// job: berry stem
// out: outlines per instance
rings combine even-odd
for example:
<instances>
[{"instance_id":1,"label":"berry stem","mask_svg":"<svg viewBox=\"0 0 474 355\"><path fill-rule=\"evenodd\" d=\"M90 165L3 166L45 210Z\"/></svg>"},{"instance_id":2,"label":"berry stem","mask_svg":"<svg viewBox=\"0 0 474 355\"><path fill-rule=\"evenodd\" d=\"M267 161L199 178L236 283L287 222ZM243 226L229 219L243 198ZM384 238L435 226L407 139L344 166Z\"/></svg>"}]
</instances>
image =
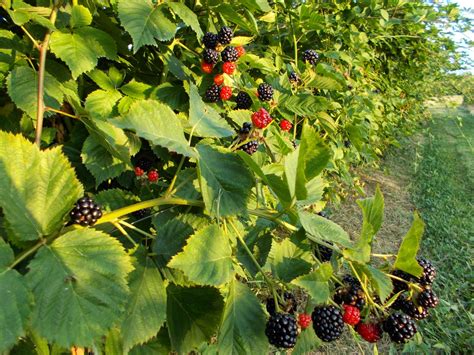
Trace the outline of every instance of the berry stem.
<instances>
[{"instance_id":1,"label":"berry stem","mask_svg":"<svg viewBox=\"0 0 474 355\"><path fill-rule=\"evenodd\" d=\"M26 250L18 255L13 262L9 265L9 269L12 269L19 264L24 260L34 253L43 246L46 245L58 236L60 234L54 234L44 239L43 238L39 240L37 244L36 244L32 247L30 249Z\"/></svg>"},{"instance_id":2,"label":"berry stem","mask_svg":"<svg viewBox=\"0 0 474 355\"><path fill-rule=\"evenodd\" d=\"M70 114L66 112L59 110L46 106L45 109L45 111L50 111L61 115L75 119L80 119L80 117L75 115Z\"/></svg>"},{"instance_id":3,"label":"berry stem","mask_svg":"<svg viewBox=\"0 0 474 355\"><path fill-rule=\"evenodd\" d=\"M371 253L371 256L379 258L387 259L390 258L395 258L396 256L397 255L389 254L377 254L373 253L372 255Z\"/></svg>"},{"instance_id":4,"label":"berry stem","mask_svg":"<svg viewBox=\"0 0 474 355\"><path fill-rule=\"evenodd\" d=\"M240 233L232 221L233 220L229 220L229 223L234 230L237 236L237 238L242 245L244 249L259 271L262 275L264 279L271 291L275 302L275 305L277 312L280 312L278 298L273 283L264 272L260 265L249 248L248 247Z\"/></svg>"},{"instance_id":5,"label":"berry stem","mask_svg":"<svg viewBox=\"0 0 474 355\"><path fill-rule=\"evenodd\" d=\"M186 157L183 155L178 165L177 170L171 182L164 195L165 197L169 197L172 194L174 186L177 180L179 174L185 161Z\"/></svg>"},{"instance_id":6,"label":"berry stem","mask_svg":"<svg viewBox=\"0 0 474 355\"><path fill-rule=\"evenodd\" d=\"M369 303L376 309L380 309L383 313L385 311L382 307L374 302L367 289L364 282L362 282L362 280L352 263L353 262L348 261L348 263L350 267L357 279L358 279L363 290Z\"/></svg>"},{"instance_id":7,"label":"berry stem","mask_svg":"<svg viewBox=\"0 0 474 355\"><path fill-rule=\"evenodd\" d=\"M34 37L30 34L28 30L23 26L20 26L20 27L27 36L33 43L34 47L38 50L42 49L41 48L41 47Z\"/></svg>"},{"instance_id":8,"label":"berry stem","mask_svg":"<svg viewBox=\"0 0 474 355\"><path fill-rule=\"evenodd\" d=\"M127 222L123 220L120 220L118 223L137 232L138 233L143 235L151 239L155 239L155 236L152 235L144 231L130 223Z\"/></svg>"},{"instance_id":9,"label":"berry stem","mask_svg":"<svg viewBox=\"0 0 474 355\"><path fill-rule=\"evenodd\" d=\"M384 274L390 278L406 283L410 288L414 288L418 291L422 291L423 289L423 288L414 283L412 283L408 281L394 275L387 273Z\"/></svg>"},{"instance_id":10,"label":"berry stem","mask_svg":"<svg viewBox=\"0 0 474 355\"><path fill-rule=\"evenodd\" d=\"M138 248L138 244L133 240L125 229L121 226L119 222L112 222L112 223L122 234L123 235L132 243L134 247L132 250L131 254Z\"/></svg>"},{"instance_id":11,"label":"berry stem","mask_svg":"<svg viewBox=\"0 0 474 355\"><path fill-rule=\"evenodd\" d=\"M38 81L37 108L36 119L35 142L40 148L41 144L41 138L43 127L44 115L45 111L44 94L44 81L45 77L46 57L51 36L53 31L49 29L46 34L42 43L39 50L39 58ZM55 23L59 6L59 1L55 0L49 19L54 26L54 22Z\"/></svg>"}]
</instances>

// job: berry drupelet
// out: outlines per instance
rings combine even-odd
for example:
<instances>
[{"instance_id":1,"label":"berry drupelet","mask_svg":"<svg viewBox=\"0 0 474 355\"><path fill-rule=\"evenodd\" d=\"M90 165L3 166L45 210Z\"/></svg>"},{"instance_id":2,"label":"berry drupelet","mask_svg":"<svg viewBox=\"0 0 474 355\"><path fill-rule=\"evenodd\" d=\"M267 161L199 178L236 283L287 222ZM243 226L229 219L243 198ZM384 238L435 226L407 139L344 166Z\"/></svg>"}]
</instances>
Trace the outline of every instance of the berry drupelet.
<instances>
[{"instance_id":1,"label":"berry drupelet","mask_svg":"<svg viewBox=\"0 0 474 355\"><path fill-rule=\"evenodd\" d=\"M94 203L92 199L86 196L78 200L75 205L74 209L70 212L71 222L74 224L79 224L82 226L91 226L95 224L100 217L102 217L102 213L100 205Z\"/></svg>"},{"instance_id":2,"label":"berry drupelet","mask_svg":"<svg viewBox=\"0 0 474 355\"><path fill-rule=\"evenodd\" d=\"M430 285L434 282L436 275L436 270L432 263L428 260L424 258L420 257L421 258L417 258L418 263L423 269L423 274L417 279L418 283L424 286L429 285Z\"/></svg>"},{"instance_id":3,"label":"berry drupelet","mask_svg":"<svg viewBox=\"0 0 474 355\"><path fill-rule=\"evenodd\" d=\"M439 303L439 299L432 289L428 288L427 288L421 292L418 296L417 300L419 305L426 308L435 308Z\"/></svg>"},{"instance_id":4,"label":"berry drupelet","mask_svg":"<svg viewBox=\"0 0 474 355\"><path fill-rule=\"evenodd\" d=\"M217 47L218 43L218 35L214 33L210 32L206 32L204 36L203 37L202 41L205 47L210 49L214 49Z\"/></svg>"}]
</instances>

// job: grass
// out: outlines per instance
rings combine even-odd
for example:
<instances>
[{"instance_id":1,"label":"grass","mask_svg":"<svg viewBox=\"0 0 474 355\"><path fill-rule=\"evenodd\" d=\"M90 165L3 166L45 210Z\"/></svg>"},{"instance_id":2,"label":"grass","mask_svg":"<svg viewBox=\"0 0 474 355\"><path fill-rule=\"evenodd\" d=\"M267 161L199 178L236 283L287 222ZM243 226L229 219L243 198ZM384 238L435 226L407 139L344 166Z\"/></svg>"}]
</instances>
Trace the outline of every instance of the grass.
<instances>
[{"instance_id":1,"label":"grass","mask_svg":"<svg viewBox=\"0 0 474 355\"><path fill-rule=\"evenodd\" d=\"M426 229L420 252L424 256L433 261L439 272L434 287L441 300L440 306L430 314L428 319L418 323L420 336L405 347L404 351L431 353L435 351L443 352L468 353L474 350L472 331L473 315L472 289L473 281L472 263L473 257L471 245L474 234L473 204L474 188L474 115L465 109L437 110L430 124L419 134L403 141L400 148L391 150L387 155L381 169L366 170L362 173L368 197L373 195L376 185L380 185L385 198L384 224L374 243L374 253L389 253L397 250L402 238L411 224L414 209L418 210L426 224ZM349 200L337 209L331 218L342 226L352 235L357 235L361 225L361 214L354 200ZM333 345L320 349L328 353L344 353L365 352L370 353L374 351L370 344L361 344L359 348L354 348L354 343L349 334L345 338ZM391 344L385 339L377 346L380 353L394 353L402 349Z\"/></svg>"}]
</instances>

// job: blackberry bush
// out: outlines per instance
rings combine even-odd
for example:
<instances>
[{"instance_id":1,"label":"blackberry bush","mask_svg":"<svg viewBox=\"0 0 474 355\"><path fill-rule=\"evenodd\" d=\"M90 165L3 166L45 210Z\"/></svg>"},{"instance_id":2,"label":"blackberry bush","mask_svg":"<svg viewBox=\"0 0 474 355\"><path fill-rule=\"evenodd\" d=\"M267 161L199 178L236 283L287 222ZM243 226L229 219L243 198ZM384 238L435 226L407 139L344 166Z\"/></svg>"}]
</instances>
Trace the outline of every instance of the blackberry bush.
<instances>
[{"instance_id":1,"label":"blackberry bush","mask_svg":"<svg viewBox=\"0 0 474 355\"><path fill-rule=\"evenodd\" d=\"M205 95L205 99L210 102L218 102L220 99L220 88L218 85L214 84L212 86L207 89Z\"/></svg>"},{"instance_id":2,"label":"blackberry bush","mask_svg":"<svg viewBox=\"0 0 474 355\"><path fill-rule=\"evenodd\" d=\"M204 36L203 37L202 41L205 47L209 49L216 49L219 40L217 34L210 32L206 32Z\"/></svg>"},{"instance_id":3,"label":"blackberry bush","mask_svg":"<svg viewBox=\"0 0 474 355\"><path fill-rule=\"evenodd\" d=\"M333 306L325 306L323 307L316 307L312 314L313 327L316 334L320 339L326 342L330 342L338 339L341 335L343 330L344 324L342 315L339 309Z\"/></svg>"},{"instance_id":4,"label":"blackberry bush","mask_svg":"<svg viewBox=\"0 0 474 355\"><path fill-rule=\"evenodd\" d=\"M221 53L221 58L223 62L235 62L238 60L239 56L239 54L235 47L231 46L227 46Z\"/></svg>"},{"instance_id":5,"label":"blackberry bush","mask_svg":"<svg viewBox=\"0 0 474 355\"><path fill-rule=\"evenodd\" d=\"M219 60L219 54L216 50L212 49L206 48L203 53L203 61L206 63L215 65Z\"/></svg>"},{"instance_id":6,"label":"blackberry bush","mask_svg":"<svg viewBox=\"0 0 474 355\"><path fill-rule=\"evenodd\" d=\"M250 109L253 103L251 98L249 94L243 91L240 91L237 95L235 99L236 104L236 109Z\"/></svg>"},{"instance_id":7,"label":"blackberry bush","mask_svg":"<svg viewBox=\"0 0 474 355\"><path fill-rule=\"evenodd\" d=\"M271 316L266 325L265 332L268 339L269 343L279 348L286 348L286 349L294 347L296 343L297 334L297 323L293 315L286 314L280 313L276 313Z\"/></svg>"},{"instance_id":8,"label":"blackberry bush","mask_svg":"<svg viewBox=\"0 0 474 355\"><path fill-rule=\"evenodd\" d=\"M258 87L257 91L258 95L258 98L262 101L268 101L272 100L273 96L273 89L271 85L266 83L261 83Z\"/></svg>"},{"instance_id":9,"label":"blackberry bush","mask_svg":"<svg viewBox=\"0 0 474 355\"><path fill-rule=\"evenodd\" d=\"M70 212L71 222L75 224L79 224L82 226L93 226L102 215L101 206L97 204L89 197L83 197L76 202L74 209Z\"/></svg>"},{"instance_id":10,"label":"blackberry bush","mask_svg":"<svg viewBox=\"0 0 474 355\"><path fill-rule=\"evenodd\" d=\"M418 296L418 304L423 307L428 308L436 308L439 303L439 299L432 289L428 288L425 288Z\"/></svg>"},{"instance_id":11,"label":"blackberry bush","mask_svg":"<svg viewBox=\"0 0 474 355\"><path fill-rule=\"evenodd\" d=\"M407 315L400 313L394 313L387 318L383 323L383 329L389 336L392 341L398 343L404 343L413 337L417 333L417 329L414 321Z\"/></svg>"},{"instance_id":12,"label":"blackberry bush","mask_svg":"<svg viewBox=\"0 0 474 355\"><path fill-rule=\"evenodd\" d=\"M231 28L226 26L225 26L221 28L218 34L218 40L221 44L225 45L229 44L232 40L233 36L233 32Z\"/></svg>"},{"instance_id":13,"label":"blackberry bush","mask_svg":"<svg viewBox=\"0 0 474 355\"><path fill-rule=\"evenodd\" d=\"M316 64L319 58L319 56L316 51L312 49L309 49L304 51L302 57L303 61L307 62L313 65Z\"/></svg>"}]
</instances>

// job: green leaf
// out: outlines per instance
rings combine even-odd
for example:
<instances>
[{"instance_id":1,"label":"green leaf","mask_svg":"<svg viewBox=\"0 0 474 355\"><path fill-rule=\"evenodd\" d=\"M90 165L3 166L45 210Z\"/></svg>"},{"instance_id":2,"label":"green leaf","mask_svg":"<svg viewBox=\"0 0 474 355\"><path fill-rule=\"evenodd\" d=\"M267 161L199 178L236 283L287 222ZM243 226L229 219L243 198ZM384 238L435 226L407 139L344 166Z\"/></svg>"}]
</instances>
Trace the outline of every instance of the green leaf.
<instances>
[{"instance_id":1,"label":"green leaf","mask_svg":"<svg viewBox=\"0 0 474 355\"><path fill-rule=\"evenodd\" d=\"M63 225L64 221L76 200L82 196L83 192L82 186L76 177L75 172L59 147L43 151L22 136L17 136L0 131L0 204L11 231L20 240L33 240L54 233Z\"/></svg>"},{"instance_id":2,"label":"green leaf","mask_svg":"<svg viewBox=\"0 0 474 355\"><path fill-rule=\"evenodd\" d=\"M85 104L86 109L92 117L102 119L110 118L113 113L113 109L118 100L120 100L122 96L118 90L111 91L99 90L95 90L88 95Z\"/></svg>"},{"instance_id":3,"label":"green leaf","mask_svg":"<svg viewBox=\"0 0 474 355\"><path fill-rule=\"evenodd\" d=\"M87 169L94 177L96 181L96 188L103 182L109 179L115 178L127 170L131 170L130 166L119 159L111 155L100 143L94 136L88 136L84 143L81 154L82 160Z\"/></svg>"},{"instance_id":4,"label":"green leaf","mask_svg":"<svg viewBox=\"0 0 474 355\"><path fill-rule=\"evenodd\" d=\"M408 232L404 237L401 245L399 249L395 263L394 268L404 271L410 274L418 277L421 276L423 270L416 260L416 256L419 249L422 236L424 232L424 223L417 213L415 211L413 224Z\"/></svg>"},{"instance_id":5,"label":"green leaf","mask_svg":"<svg viewBox=\"0 0 474 355\"><path fill-rule=\"evenodd\" d=\"M0 271L7 268L14 260L14 253L9 244L7 244L0 236Z\"/></svg>"},{"instance_id":6,"label":"green leaf","mask_svg":"<svg viewBox=\"0 0 474 355\"><path fill-rule=\"evenodd\" d=\"M120 0L118 4L118 11L120 20L122 25L131 36L133 41L134 54L144 45L157 45L156 40L162 41L166 41L173 38L177 29L176 25L166 18L160 6L156 6L149 0Z\"/></svg>"},{"instance_id":7,"label":"green leaf","mask_svg":"<svg viewBox=\"0 0 474 355\"><path fill-rule=\"evenodd\" d=\"M198 168L202 195L208 212L213 216L225 216L234 215L246 211L248 198L250 194L250 191L254 184L253 178L243 162L235 153L228 152L205 144L199 144L197 148L199 155ZM234 178L238 175L238 179Z\"/></svg>"},{"instance_id":8,"label":"green leaf","mask_svg":"<svg viewBox=\"0 0 474 355\"><path fill-rule=\"evenodd\" d=\"M112 188L114 189L103 190L96 194L94 198L95 201L102 206L102 211L110 212L120 208L134 204L140 201L139 197L138 197L127 191L116 188Z\"/></svg>"},{"instance_id":9,"label":"green leaf","mask_svg":"<svg viewBox=\"0 0 474 355\"><path fill-rule=\"evenodd\" d=\"M336 80L330 77L318 75L315 75L312 79L307 85L308 87L323 90L342 90L342 85Z\"/></svg>"},{"instance_id":10,"label":"green leaf","mask_svg":"<svg viewBox=\"0 0 474 355\"><path fill-rule=\"evenodd\" d=\"M19 338L25 336L25 331L28 324L28 320L31 310L32 298L25 284L23 276L13 269L0 272L0 301L0 352L6 352L17 343Z\"/></svg>"},{"instance_id":11,"label":"green leaf","mask_svg":"<svg viewBox=\"0 0 474 355\"><path fill-rule=\"evenodd\" d=\"M312 326L309 327L301 331L301 332L298 336L296 344L292 352L292 355L308 354L312 354L314 350L318 348L322 345L322 341L317 337Z\"/></svg>"},{"instance_id":12,"label":"green leaf","mask_svg":"<svg viewBox=\"0 0 474 355\"><path fill-rule=\"evenodd\" d=\"M271 267L272 273L275 277L285 282L289 282L295 278L310 271L312 262L311 252L308 246L303 246L292 239L287 238L280 242L273 243L269 256L268 263Z\"/></svg>"},{"instance_id":13,"label":"green leaf","mask_svg":"<svg viewBox=\"0 0 474 355\"><path fill-rule=\"evenodd\" d=\"M383 272L372 266L368 265L363 265L365 266L360 266L361 270L366 274L377 293L381 301L385 301L392 293L393 289L393 285L391 280L389 276L388 276Z\"/></svg>"},{"instance_id":14,"label":"green leaf","mask_svg":"<svg viewBox=\"0 0 474 355\"><path fill-rule=\"evenodd\" d=\"M259 299L250 291L248 287L236 280L230 283L222 322L218 336L218 345L219 353L226 354L251 354L249 353L263 354L267 352L268 344L265 338L265 328L266 318Z\"/></svg>"},{"instance_id":15,"label":"green leaf","mask_svg":"<svg viewBox=\"0 0 474 355\"><path fill-rule=\"evenodd\" d=\"M314 96L310 94L299 94L297 95L285 95L280 98L280 102L282 106L293 113L303 116L314 117L321 111L326 111L329 107L327 99L320 97Z\"/></svg>"},{"instance_id":16,"label":"green leaf","mask_svg":"<svg viewBox=\"0 0 474 355\"><path fill-rule=\"evenodd\" d=\"M31 117L36 118L37 106L38 78L37 72L26 66L19 66L11 71L7 78L7 87L9 95L16 106L25 112ZM44 89L44 99L45 105L57 109L59 109L63 100L63 93L61 90L61 84L52 76L47 73L45 74Z\"/></svg>"},{"instance_id":17,"label":"green leaf","mask_svg":"<svg viewBox=\"0 0 474 355\"><path fill-rule=\"evenodd\" d=\"M142 345L138 345L130 350L129 355L155 355L159 354L166 355L171 353L171 345L167 327L162 327L157 336L148 342ZM109 354L115 354L114 352Z\"/></svg>"},{"instance_id":18,"label":"green leaf","mask_svg":"<svg viewBox=\"0 0 474 355\"><path fill-rule=\"evenodd\" d=\"M73 78L75 79L83 73L91 70L96 67L99 55L95 51L89 44L87 39L78 33L63 33L58 31L52 33L50 44L51 50L55 55L66 63L71 70Z\"/></svg>"},{"instance_id":19,"label":"green leaf","mask_svg":"<svg viewBox=\"0 0 474 355\"><path fill-rule=\"evenodd\" d=\"M173 256L181 252L185 245L187 240L197 229L201 229L208 225L210 221L208 218L193 214L184 214L168 220L164 223L161 223L156 217L152 220L157 232L157 236L153 243L153 252L157 254L157 259L161 266L166 266Z\"/></svg>"},{"instance_id":20,"label":"green leaf","mask_svg":"<svg viewBox=\"0 0 474 355\"><path fill-rule=\"evenodd\" d=\"M125 353L135 345L141 344L149 340L156 335L164 323L166 318L166 288L159 271L157 267L151 259L145 255L144 251L140 251L134 263L135 270L130 275L129 287L131 291L125 313L125 317L121 325L121 331Z\"/></svg>"},{"instance_id":21,"label":"green leaf","mask_svg":"<svg viewBox=\"0 0 474 355\"><path fill-rule=\"evenodd\" d=\"M167 324L169 329L169 333L173 349L180 354L187 353L194 349L205 341L209 341L212 336L214 336L220 322L224 304L222 297L217 289L210 287L194 287L190 288L177 286L170 284L167 288L168 301L167 302Z\"/></svg>"},{"instance_id":22,"label":"green leaf","mask_svg":"<svg viewBox=\"0 0 474 355\"><path fill-rule=\"evenodd\" d=\"M73 345L82 347L93 345L96 338L106 335L111 327L121 316L128 294L127 275L133 268L129 257L119 242L106 234L92 229L80 229L65 234L57 239L50 245L46 245L41 248L29 266L30 270L26 276L35 297L36 306L33 311L32 322L32 327L41 336L46 338L50 343L54 342L68 348Z\"/></svg>"},{"instance_id":23,"label":"green leaf","mask_svg":"<svg viewBox=\"0 0 474 355\"><path fill-rule=\"evenodd\" d=\"M310 273L299 277L292 281L292 283L305 289L313 300L318 304L326 303L330 296L330 292L328 283L333 273L333 269L330 263L322 263L317 269Z\"/></svg>"},{"instance_id":24,"label":"green leaf","mask_svg":"<svg viewBox=\"0 0 474 355\"><path fill-rule=\"evenodd\" d=\"M151 100L144 100L133 103L127 115L110 121L113 124L120 128L133 130L141 137L150 141L152 144L159 145L167 149L189 157L196 157L194 150L189 145L185 138L182 126L175 113L166 104Z\"/></svg>"},{"instance_id":25,"label":"green leaf","mask_svg":"<svg viewBox=\"0 0 474 355\"><path fill-rule=\"evenodd\" d=\"M384 198L378 186L377 185L375 196L373 197L357 201L362 210L363 216L363 224L361 234L354 248L346 250L344 250L344 255L347 259L358 262L362 264L370 263L371 245L374 237L382 225L384 206Z\"/></svg>"},{"instance_id":26,"label":"green leaf","mask_svg":"<svg viewBox=\"0 0 474 355\"><path fill-rule=\"evenodd\" d=\"M71 12L70 25L72 28L77 27L87 26L91 24L92 22L92 16L89 10L85 6L79 5L74 5Z\"/></svg>"},{"instance_id":27,"label":"green leaf","mask_svg":"<svg viewBox=\"0 0 474 355\"><path fill-rule=\"evenodd\" d=\"M94 51L98 57L104 57L113 60L117 60L117 48L116 43L113 37L107 33L96 28L88 26L89 27L82 27L75 30L75 33L86 39L87 45L91 47Z\"/></svg>"},{"instance_id":28,"label":"green leaf","mask_svg":"<svg viewBox=\"0 0 474 355\"><path fill-rule=\"evenodd\" d=\"M232 251L227 235L220 230L219 226L215 225L211 225L202 229L197 232L187 240L187 244L180 253L173 257L167 266L175 268L183 271L186 276L192 281L199 284L217 286L227 282L233 276Z\"/></svg>"},{"instance_id":29,"label":"green leaf","mask_svg":"<svg viewBox=\"0 0 474 355\"><path fill-rule=\"evenodd\" d=\"M352 248L352 243L348 234L337 224L325 218L309 212L299 211L298 214L302 225L306 232L309 239L317 242L321 240L333 242L344 247Z\"/></svg>"},{"instance_id":30,"label":"green leaf","mask_svg":"<svg viewBox=\"0 0 474 355\"><path fill-rule=\"evenodd\" d=\"M203 33L199 23L197 15L184 4L177 2L170 2L166 4L183 20L183 22L187 25L191 27L196 34L199 40L203 35Z\"/></svg>"},{"instance_id":31,"label":"green leaf","mask_svg":"<svg viewBox=\"0 0 474 355\"><path fill-rule=\"evenodd\" d=\"M197 88L194 84L190 83L188 90L190 102L189 117L190 125L193 126L194 134L201 137L214 137L218 138L227 137L233 135L234 133L233 129L228 124L213 108L203 102Z\"/></svg>"}]
</instances>

